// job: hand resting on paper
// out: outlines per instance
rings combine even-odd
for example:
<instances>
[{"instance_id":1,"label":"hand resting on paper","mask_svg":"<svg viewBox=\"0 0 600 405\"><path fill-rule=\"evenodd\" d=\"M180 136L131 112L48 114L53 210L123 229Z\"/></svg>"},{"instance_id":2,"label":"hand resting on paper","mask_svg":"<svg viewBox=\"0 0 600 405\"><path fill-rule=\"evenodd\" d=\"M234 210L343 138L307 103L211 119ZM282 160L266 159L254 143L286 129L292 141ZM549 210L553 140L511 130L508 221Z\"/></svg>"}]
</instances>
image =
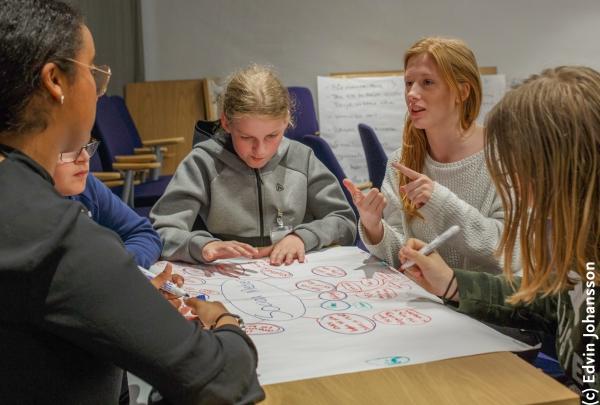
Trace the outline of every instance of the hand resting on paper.
<instances>
[{"instance_id":1,"label":"hand resting on paper","mask_svg":"<svg viewBox=\"0 0 600 405\"><path fill-rule=\"evenodd\" d=\"M269 257L270 265L278 266L282 264L289 265L293 263L295 259L300 263L305 263L305 246L303 240L298 236L292 233L286 236L274 245L258 248L257 258L262 257Z\"/></svg>"},{"instance_id":2,"label":"hand resting on paper","mask_svg":"<svg viewBox=\"0 0 600 405\"><path fill-rule=\"evenodd\" d=\"M214 241L206 244L202 250L202 256L205 262L211 262L220 259L227 259L240 257L253 258L259 254L258 250L250 245L236 241Z\"/></svg>"}]
</instances>

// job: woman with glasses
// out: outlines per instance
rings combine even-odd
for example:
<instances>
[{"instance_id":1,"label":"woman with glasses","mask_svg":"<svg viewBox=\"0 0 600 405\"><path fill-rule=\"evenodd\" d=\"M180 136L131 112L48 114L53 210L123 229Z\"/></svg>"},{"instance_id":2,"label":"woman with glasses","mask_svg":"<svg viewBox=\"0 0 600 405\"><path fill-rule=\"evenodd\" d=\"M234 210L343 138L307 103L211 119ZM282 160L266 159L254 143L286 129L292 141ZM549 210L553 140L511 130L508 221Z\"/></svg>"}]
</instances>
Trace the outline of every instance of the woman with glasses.
<instances>
[{"instance_id":1,"label":"woman with glasses","mask_svg":"<svg viewBox=\"0 0 600 405\"><path fill-rule=\"evenodd\" d=\"M93 65L95 53L92 35L80 16L67 4L57 0L0 0L0 191L0 353L2 373L1 403L100 404L117 404L124 368L157 388L170 403L183 404L212 403L251 403L265 398L256 376L257 354L252 342L239 326L243 324L220 303L186 300L203 323L187 321L156 290L138 270L132 256L127 253L117 235L92 221L80 204L61 197L53 186L53 177L61 153L77 151L88 141L94 120L97 97L105 90L108 73L103 77Z\"/></svg>"},{"instance_id":2,"label":"woman with glasses","mask_svg":"<svg viewBox=\"0 0 600 405\"><path fill-rule=\"evenodd\" d=\"M149 220L140 216L115 195L111 191L106 185L89 173L89 163L91 158L97 150L100 141L93 140L75 151L61 153L53 177L56 189L64 196L72 200L80 202L86 207L91 218L99 224L117 233L123 242L125 247L135 258L138 265L147 268L159 259L162 248L159 236L150 224Z\"/></svg>"}]
</instances>

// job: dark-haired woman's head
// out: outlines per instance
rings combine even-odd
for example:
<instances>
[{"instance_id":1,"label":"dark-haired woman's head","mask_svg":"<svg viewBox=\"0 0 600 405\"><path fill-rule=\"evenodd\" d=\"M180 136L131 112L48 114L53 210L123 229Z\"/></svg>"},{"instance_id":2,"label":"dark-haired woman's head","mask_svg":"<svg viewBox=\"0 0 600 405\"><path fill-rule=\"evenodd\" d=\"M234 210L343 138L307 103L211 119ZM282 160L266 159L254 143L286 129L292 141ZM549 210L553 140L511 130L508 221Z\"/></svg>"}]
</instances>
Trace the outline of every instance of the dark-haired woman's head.
<instances>
[{"instance_id":1,"label":"dark-haired woman's head","mask_svg":"<svg viewBox=\"0 0 600 405\"><path fill-rule=\"evenodd\" d=\"M17 137L26 134L41 132L58 123L64 135L61 148L79 147L89 136L95 113L96 91L93 62L95 51L92 37L80 14L64 2L52 0L0 0L0 141L5 137Z\"/></svg>"}]
</instances>

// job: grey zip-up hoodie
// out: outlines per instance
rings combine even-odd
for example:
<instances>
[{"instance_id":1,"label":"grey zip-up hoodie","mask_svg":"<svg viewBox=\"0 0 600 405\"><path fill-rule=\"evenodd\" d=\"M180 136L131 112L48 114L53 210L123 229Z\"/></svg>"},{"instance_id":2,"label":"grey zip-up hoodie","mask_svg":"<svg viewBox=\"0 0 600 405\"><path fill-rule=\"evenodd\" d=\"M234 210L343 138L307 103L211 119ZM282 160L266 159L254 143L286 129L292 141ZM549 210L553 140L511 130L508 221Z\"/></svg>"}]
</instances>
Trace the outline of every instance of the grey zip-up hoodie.
<instances>
[{"instance_id":1,"label":"grey zip-up hoodie","mask_svg":"<svg viewBox=\"0 0 600 405\"><path fill-rule=\"evenodd\" d=\"M251 169L235 153L230 136L216 126L211 127L215 133L205 132L206 123L198 122L194 139L199 141L181 163L163 195L152 209L150 217L163 242L163 257L172 261L203 262L201 251L207 243L217 240L236 240L258 247L271 245L270 232L275 223L279 212L283 213L283 219L304 242L306 251L317 249L333 244L348 245L354 242L356 234L356 218L336 178L315 156L311 149L295 141L284 138L276 153L266 166L260 169Z\"/></svg>"}]
</instances>

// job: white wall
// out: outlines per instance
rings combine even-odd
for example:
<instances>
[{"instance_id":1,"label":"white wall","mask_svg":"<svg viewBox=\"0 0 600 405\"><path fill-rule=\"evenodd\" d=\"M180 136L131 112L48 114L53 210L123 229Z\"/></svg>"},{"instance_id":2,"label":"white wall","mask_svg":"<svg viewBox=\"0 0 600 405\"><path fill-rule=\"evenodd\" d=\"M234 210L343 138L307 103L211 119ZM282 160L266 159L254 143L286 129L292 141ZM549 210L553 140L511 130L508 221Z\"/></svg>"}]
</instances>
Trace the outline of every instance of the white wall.
<instances>
[{"instance_id":1,"label":"white wall","mask_svg":"<svg viewBox=\"0 0 600 405\"><path fill-rule=\"evenodd\" d=\"M316 98L316 76L341 71L389 70L401 68L403 52L420 37L431 35L455 36L464 39L474 51L481 66L495 66L511 80L523 78L546 67L562 64L584 64L600 70L600 0L420 0L414 1L391 0L142 0L142 14L146 80L184 79L223 75L250 62L269 63L277 68L286 85L310 86Z\"/></svg>"}]
</instances>

